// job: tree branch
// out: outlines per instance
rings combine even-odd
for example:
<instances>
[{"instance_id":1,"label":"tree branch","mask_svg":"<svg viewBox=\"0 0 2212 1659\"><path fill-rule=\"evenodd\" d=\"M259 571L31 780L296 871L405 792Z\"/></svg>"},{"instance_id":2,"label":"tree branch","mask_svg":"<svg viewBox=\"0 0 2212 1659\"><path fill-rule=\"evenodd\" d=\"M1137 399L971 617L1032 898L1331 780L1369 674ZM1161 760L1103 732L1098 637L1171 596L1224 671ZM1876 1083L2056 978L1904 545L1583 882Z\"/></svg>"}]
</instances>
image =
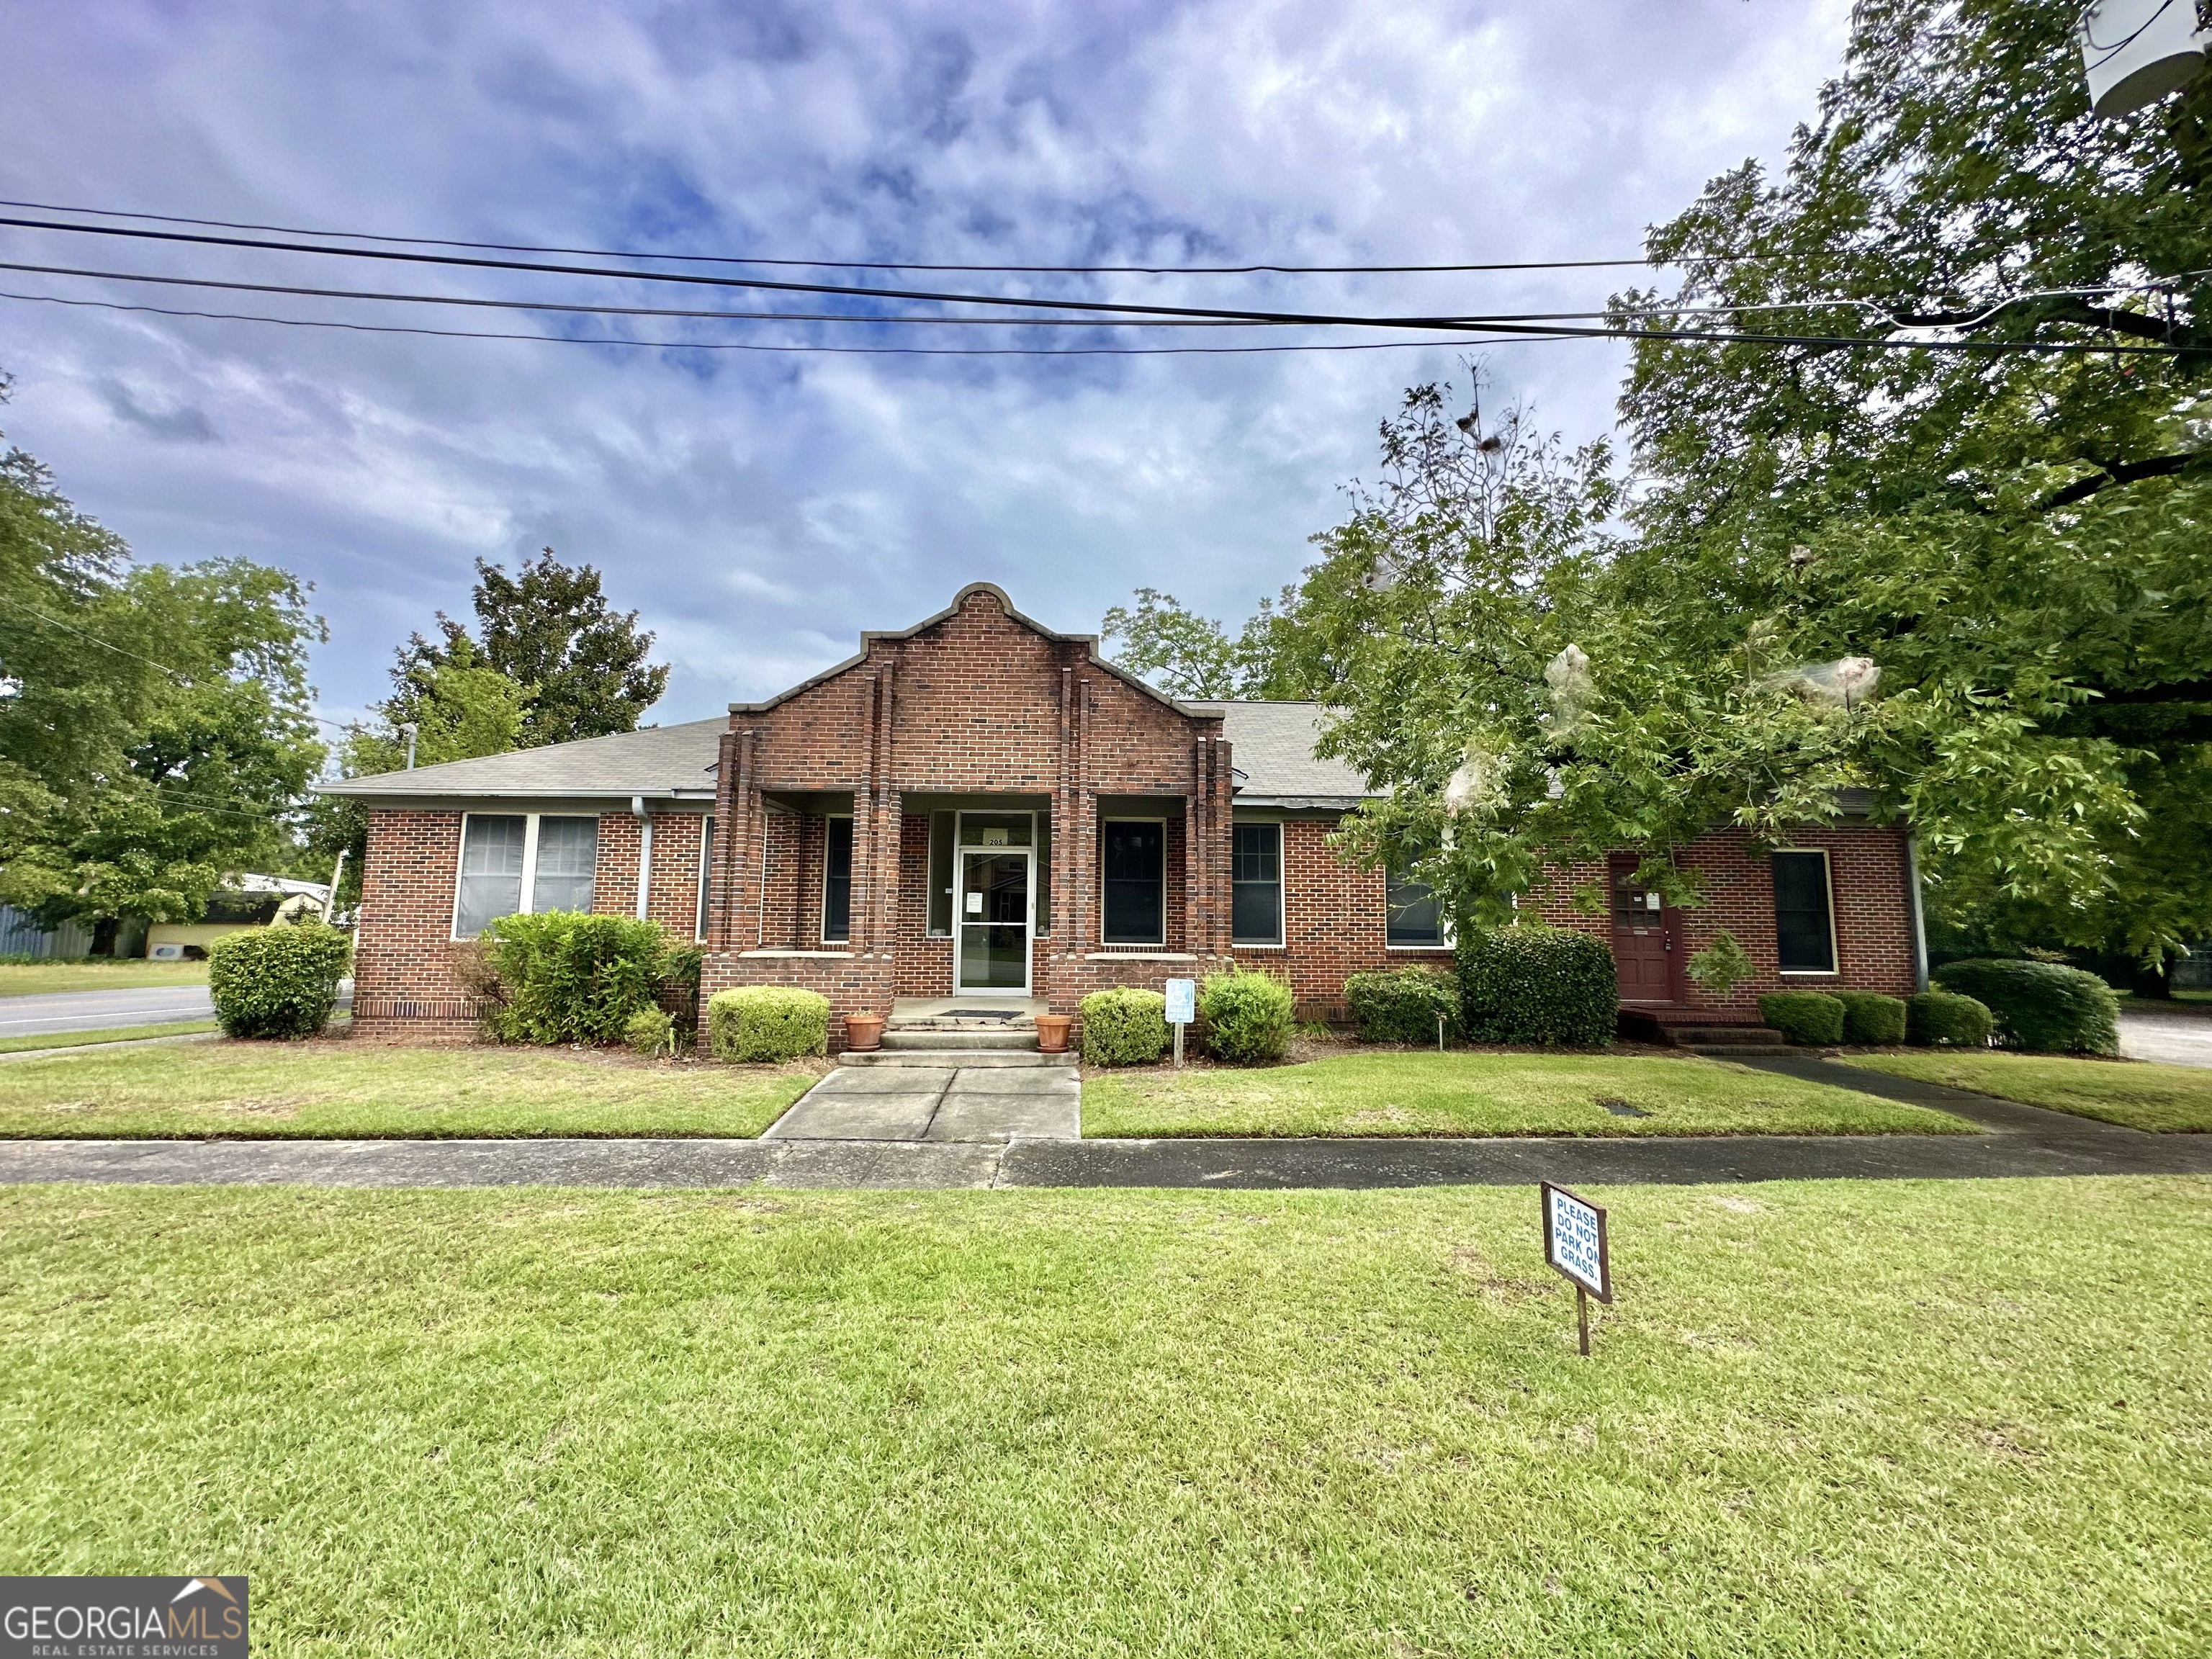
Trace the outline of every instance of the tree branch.
<instances>
[{"instance_id":1,"label":"tree branch","mask_svg":"<svg viewBox=\"0 0 2212 1659\"><path fill-rule=\"evenodd\" d=\"M2112 487L2154 477L2173 476L2205 459L2202 453L2191 453L2153 458L2141 461L2104 465L2101 472L2072 482L2038 503L2034 510L2040 513L2051 511L2082 500Z\"/></svg>"}]
</instances>

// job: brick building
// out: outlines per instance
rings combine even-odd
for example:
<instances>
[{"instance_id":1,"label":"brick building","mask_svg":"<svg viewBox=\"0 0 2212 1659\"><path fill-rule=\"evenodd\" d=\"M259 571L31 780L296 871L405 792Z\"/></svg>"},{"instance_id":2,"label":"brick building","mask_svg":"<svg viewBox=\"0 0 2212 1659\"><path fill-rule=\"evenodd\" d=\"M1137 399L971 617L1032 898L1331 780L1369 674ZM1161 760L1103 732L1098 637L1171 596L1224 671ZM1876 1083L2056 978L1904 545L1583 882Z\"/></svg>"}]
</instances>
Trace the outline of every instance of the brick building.
<instances>
[{"instance_id":1,"label":"brick building","mask_svg":"<svg viewBox=\"0 0 2212 1659\"><path fill-rule=\"evenodd\" d=\"M362 1029L465 1031L477 1013L453 951L497 915L559 908L649 916L705 947L702 992L758 982L808 986L830 996L836 1046L844 1016L911 997L1034 999L1068 1012L1093 989L1201 975L1231 961L1285 975L1310 1011L1331 1009L1352 970L1450 960L1444 920L1425 889L1340 862L1326 839L1364 793L1358 775L1312 753L1322 711L1310 702L1179 702L1100 659L1093 637L1061 635L1021 617L998 587L977 583L914 628L864 635L860 654L774 698L712 720L332 784L370 807L353 1007ZM1755 1023L1758 994L1789 984L1911 992L1923 976L1911 848L1901 831L1847 819L1758 858L1741 835L1714 835L1684 850L1711 895L1706 908L1679 913L1631 884L1635 859L1567 872L1534 900L1550 919L1606 936L1620 963L1624 1008L1667 1024ZM1759 972L1727 1000L1707 998L1683 975L1686 957L1725 926L1751 952ZM1584 913L1570 898L1577 884L1603 884L1611 913Z\"/></svg>"}]
</instances>

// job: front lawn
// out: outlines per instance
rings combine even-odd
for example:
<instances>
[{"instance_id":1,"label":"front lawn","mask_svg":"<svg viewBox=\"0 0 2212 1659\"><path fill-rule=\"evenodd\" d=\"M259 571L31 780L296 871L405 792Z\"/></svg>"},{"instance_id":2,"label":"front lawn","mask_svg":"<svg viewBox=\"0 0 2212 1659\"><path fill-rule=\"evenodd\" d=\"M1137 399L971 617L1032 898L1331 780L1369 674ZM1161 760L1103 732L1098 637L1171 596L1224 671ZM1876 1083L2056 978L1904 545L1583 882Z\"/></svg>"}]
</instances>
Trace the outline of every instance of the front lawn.
<instances>
[{"instance_id":1,"label":"front lawn","mask_svg":"<svg viewBox=\"0 0 2212 1659\"><path fill-rule=\"evenodd\" d=\"M2201 1654L2212 1646L2211 1182L2174 1179L1638 1188L1605 1190L1621 1301L1599 1320L1595 1360L1575 1356L1571 1292L1540 1265L1532 1192L742 1194L15 1188L0 1206L0 1573L245 1572L262 1656L1420 1655Z\"/></svg>"},{"instance_id":2,"label":"front lawn","mask_svg":"<svg viewBox=\"0 0 2212 1659\"><path fill-rule=\"evenodd\" d=\"M0 963L0 997L203 984L208 981L209 965L206 962L157 963L142 960L99 959Z\"/></svg>"},{"instance_id":3,"label":"front lawn","mask_svg":"<svg viewBox=\"0 0 2212 1659\"><path fill-rule=\"evenodd\" d=\"M2212 1133L2212 1068L1986 1052L1930 1052L1850 1056L1853 1065L2151 1131Z\"/></svg>"},{"instance_id":4,"label":"front lawn","mask_svg":"<svg viewBox=\"0 0 2212 1659\"><path fill-rule=\"evenodd\" d=\"M1461 1052L1441 1054L1395 1052L1353 1055L1265 1069L1199 1068L1091 1073L1083 1085L1083 1127L1085 1137L1301 1136L1680 1135L1727 1133L1973 1133L1973 1126L1949 1115L1705 1058Z\"/></svg>"},{"instance_id":5,"label":"front lawn","mask_svg":"<svg viewBox=\"0 0 2212 1659\"><path fill-rule=\"evenodd\" d=\"M803 1067L647 1065L620 1054L507 1048L411 1048L343 1041L287 1043L225 1042L21 1060L0 1068L0 1138L431 1138L522 1136L756 1136L815 1080Z\"/></svg>"}]
</instances>

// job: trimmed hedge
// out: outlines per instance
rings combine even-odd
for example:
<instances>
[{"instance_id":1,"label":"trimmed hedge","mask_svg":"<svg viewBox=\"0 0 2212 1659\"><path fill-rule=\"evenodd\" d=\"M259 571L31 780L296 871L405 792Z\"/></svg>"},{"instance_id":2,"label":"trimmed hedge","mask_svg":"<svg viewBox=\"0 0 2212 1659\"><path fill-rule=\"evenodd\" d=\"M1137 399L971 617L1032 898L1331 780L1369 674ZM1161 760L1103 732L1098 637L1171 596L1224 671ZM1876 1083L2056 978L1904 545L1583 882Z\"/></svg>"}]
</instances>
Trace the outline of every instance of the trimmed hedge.
<instances>
[{"instance_id":1,"label":"trimmed hedge","mask_svg":"<svg viewBox=\"0 0 2212 1659\"><path fill-rule=\"evenodd\" d=\"M1801 990L1771 994L1760 997L1759 1005L1763 1023L1781 1033L1792 1044L1832 1047L1843 1040L1846 1020L1846 1005L1838 997L1824 992Z\"/></svg>"},{"instance_id":2,"label":"trimmed hedge","mask_svg":"<svg viewBox=\"0 0 2212 1659\"><path fill-rule=\"evenodd\" d=\"M1475 1042L1601 1047L1613 1042L1619 1006L1616 969L1608 945L1588 933L1522 922L1474 939L1462 949L1458 962L1465 1033Z\"/></svg>"},{"instance_id":3,"label":"trimmed hedge","mask_svg":"<svg viewBox=\"0 0 2212 1659\"><path fill-rule=\"evenodd\" d=\"M1207 975L1198 988L1197 1010L1205 1024L1206 1042L1215 1056L1236 1065L1279 1060L1285 1053L1292 1030L1294 998L1290 984L1265 972L1232 970Z\"/></svg>"},{"instance_id":4,"label":"trimmed hedge","mask_svg":"<svg viewBox=\"0 0 2212 1659\"><path fill-rule=\"evenodd\" d=\"M1907 1022L1907 1007L1902 999L1870 992L1844 990L1833 994L1844 1007L1844 1041L1850 1043L1873 1046L1895 1046L1905 1042Z\"/></svg>"},{"instance_id":5,"label":"trimmed hedge","mask_svg":"<svg viewBox=\"0 0 2212 1659\"><path fill-rule=\"evenodd\" d=\"M1443 1017L1446 1036L1456 1036L1461 1024L1458 990L1449 975L1426 969L1407 966L1395 970L1356 973L1345 979L1343 991L1364 1042L1435 1042L1439 1016Z\"/></svg>"},{"instance_id":6,"label":"trimmed hedge","mask_svg":"<svg viewBox=\"0 0 2212 1659\"><path fill-rule=\"evenodd\" d=\"M804 1055L819 1055L826 1052L830 1006L828 999L818 993L794 987L755 986L726 989L714 994L706 1003L710 1053L720 1060L749 1062L780 1062Z\"/></svg>"},{"instance_id":7,"label":"trimmed hedge","mask_svg":"<svg viewBox=\"0 0 2212 1659\"><path fill-rule=\"evenodd\" d=\"M632 1018L655 1006L669 952L667 937L658 922L574 911L501 916L483 932L487 963L499 980L505 1001L487 1017L493 1032L503 1041L545 1045L573 1042L611 1043L624 1041Z\"/></svg>"},{"instance_id":8,"label":"trimmed hedge","mask_svg":"<svg viewBox=\"0 0 2212 1659\"><path fill-rule=\"evenodd\" d=\"M631 1048L644 1057L651 1058L665 1051L672 1051L674 1023L671 1016L659 1008L641 1011L632 1017L624 1028L624 1040Z\"/></svg>"},{"instance_id":9,"label":"trimmed hedge","mask_svg":"<svg viewBox=\"0 0 2212 1659\"><path fill-rule=\"evenodd\" d=\"M1170 1031L1164 1017L1165 1000L1162 993L1134 988L1115 988L1092 993L1081 1000L1083 1059L1088 1063L1106 1066L1146 1065L1157 1062L1170 1042Z\"/></svg>"},{"instance_id":10,"label":"trimmed hedge","mask_svg":"<svg viewBox=\"0 0 2212 1659\"><path fill-rule=\"evenodd\" d=\"M221 1030L232 1038L296 1038L320 1033L335 1006L338 985L349 959L351 935L312 918L297 923L250 929L220 937L210 946L210 989Z\"/></svg>"},{"instance_id":11,"label":"trimmed hedge","mask_svg":"<svg viewBox=\"0 0 2212 1659\"><path fill-rule=\"evenodd\" d=\"M2087 971L2057 963L2020 960L1979 959L1953 963L1938 970L1935 978L1942 989L1972 997L1989 1008L2000 1039L2006 1046L2032 1051L2114 1054L2118 1053L2117 1002L2106 981Z\"/></svg>"},{"instance_id":12,"label":"trimmed hedge","mask_svg":"<svg viewBox=\"0 0 2212 1659\"><path fill-rule=\"evenodd\" d=\"M1937 989L1912 995L1906 1003L1908 1042L1923 1046L1985 1048L1994 1024L1990 1008L1972 997Z\"/></svg>"}]
</instances>

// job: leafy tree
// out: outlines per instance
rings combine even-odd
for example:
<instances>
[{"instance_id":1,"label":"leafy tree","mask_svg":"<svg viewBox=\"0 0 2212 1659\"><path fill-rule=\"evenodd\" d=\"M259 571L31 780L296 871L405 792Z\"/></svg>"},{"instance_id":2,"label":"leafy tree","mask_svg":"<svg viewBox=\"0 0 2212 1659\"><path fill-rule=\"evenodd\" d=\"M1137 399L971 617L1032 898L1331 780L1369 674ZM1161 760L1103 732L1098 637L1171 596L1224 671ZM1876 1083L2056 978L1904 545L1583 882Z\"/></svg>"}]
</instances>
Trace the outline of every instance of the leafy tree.
<instances>
[{"instance_id":1,"label":"leafy tree","mask_svg":"<svg viewBox=\"0 0 2212 1659\"><path fill-rule=\"evenodd\" d=\"M647 661L655 636L637 628L637 612L613 613L604 594L599 573L589 565L569 567L561 562L549 546L514 574L480 559L472 596L477 633L440 612L438 641L415 635L401 650L394 675L397 704L407 706L418 672L444 667L490 668L530 690L519 736L523 748L631 731L665 689L670 668Z\"/></svg>"},{"instance_id":2,"label":"leafy tree","mask_svg":"<svg viewBox=\"0 0 2212 1659\"><path fill-rule=\"evenodd\" d=\"M1885 318L1949 332L1952 348L1903 351L1640 342L1621 405L1649 489L1622 571L1623 603L1648 613L1683 653L1729 653L1761 629L1768 649L1808 659L1862 653L1879 662L1891 720L1867 754L1867 778L1921 830L1938 906L1954 922L2150 957L2212 932L2212 81L2118 122L2088 115L2069 0L1872 0L1856 9L1847 62L1777 180L1747 162L1651 238L1653 253L1688 269L1675 294L1625 295L1621 311L1658 306L1663 321L1737 327L1821 337L1883 331ZM2189 349L2180 356L2117 356L2112 346Z\"/></svg>"},{"instance_id":3,"label":"leafy tree","mask_svg":"<svg viewBox=\"0 0 2212 1659\"><path fill-rule=\"evenodd\" d=\"M1135 590L1133 607L1114 606L1107 611L1101 629L1112 661L1176 697L1189 700L1304 700L1314 696L1328 679L1328 665L1316 656L1298 617L1299 589L1292 584L1273 599L1265 598L1233 640L1220 623L1195 613L1171 595L1147 586Z\"/></svg>"},{"instance_id":4,"label":"leafy tree","mask_svg":"<svg viewBox=\"0 0 2212 1659\"><path fill-rule=\"evenodd\" d=\"M34 459L14 449L0 459L0 900L33 911L48 925L75 918L94 923L96 948L125 915L175 921L199 915L209 894L227 873L283 865L295 853L298 805L324 755L311 716L305 652L323 634L294 577L240 559L183 567L131 566L123 542L73 507Z\"/></svg>"}]
</instances>

